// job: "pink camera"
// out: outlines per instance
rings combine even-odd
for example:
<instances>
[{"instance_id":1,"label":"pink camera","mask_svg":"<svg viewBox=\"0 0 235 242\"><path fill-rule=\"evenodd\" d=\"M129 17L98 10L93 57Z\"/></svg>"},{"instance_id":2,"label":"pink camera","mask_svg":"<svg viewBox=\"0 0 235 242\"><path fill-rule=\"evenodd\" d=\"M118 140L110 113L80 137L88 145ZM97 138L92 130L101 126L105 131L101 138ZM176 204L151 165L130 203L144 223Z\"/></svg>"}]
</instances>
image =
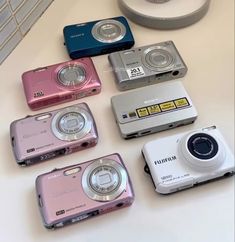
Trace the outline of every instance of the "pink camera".
<instances>
[{"instance_id":1,"label":"pink camera","mask_svg":"<svg viewBox=\"0 0 235 242\"><path fill-rule=\"evenodd\" d=\"M56 169L48 173L38 176L36 180L36 189L40 211L42 216L45 228L54 229L98 215L106 213L123 207L130 206L134 200L134 194L131 182L125 166L119 154L112 154L107 156L106 156L79 164L60 169Z\"/></svg>"},{"instance_id":2,"label":"pink camera","mask_svg":"<svg viewBox=\"0 0 235 242\"><path fill-rule=\"evenodd\" d=\"M51 106L62 103L75 100L87 96L94 95L100 93L101 89L101 83L91 58L83 58L79 59L49 66L40 68L23 73L22 78L26 99L29 106L32 110L36 110Z\"/></svg>"},{"instance_id":3,"label":"pink camera","mask_svg":"<svg viewBox=\"0 0 235 242\"><path fill-rule=\"evenodd\" d=\"M12 122L10 126L10 132L12 147L17 163L22 166L30 165L42 161L57 157L57 156L64 155L94 146L97 144L98 139L98 135L95 122L91 112L87 104L82 103L53 111L32 116L31 116Z\"/></svg>"}]
</instances>

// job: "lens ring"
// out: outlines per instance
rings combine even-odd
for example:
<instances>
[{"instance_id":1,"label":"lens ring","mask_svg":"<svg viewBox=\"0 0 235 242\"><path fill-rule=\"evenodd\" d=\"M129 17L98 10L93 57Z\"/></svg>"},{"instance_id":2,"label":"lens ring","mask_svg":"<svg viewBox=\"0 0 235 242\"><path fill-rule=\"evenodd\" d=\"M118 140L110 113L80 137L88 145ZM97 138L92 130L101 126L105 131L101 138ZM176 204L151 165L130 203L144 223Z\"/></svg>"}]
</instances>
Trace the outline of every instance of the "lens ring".
<instances>
[{"instance_id":1,"label":"lens ring","mask_svg":"<svg viewBox=\"0 0 235 242\"><path fill-rule=\"evenodd\" d=\"M95 161L88 166L85 170L82 177L82 185L83 189L87 196L93 200L100 201L112 201L123 193L126 188L127 181L128 177L126 172L124 168L120 164L113 160L107 159L101 159Z\"/></svg>"},{"instance_id":2,"label":"lens ring","mask_svg":"<svg viewBox=\"0 0 235 242\"><path fill-rule=\"evenodd\" d=\"M119 172L113 167L111 166L104 165L96 168L90 173L89 182L90 187L92 188L95 193L102 195L107 195L113 192L119 188L121 179Z\"/></svg>"},{"instance_id":3,"label":"lens ring","mask_svg":"<svg viewBox=\"0 0 235 242\"><path fill-rule=\"evenodd\" d=\"M57 77L58 81L64 86L76 86L82 84L86 78L86 72L84 68L82 66L78 65L66 65L68 66L64 66L63 68L59 70Z\"/></svg>"},{"instance_id":4,"label":"lens ring","mask_svg":"<svg viewBox=\"0 0 235 242\"><path fill-rule=\"evenodd\" d=\"M151 46L151 47L146 49L143 54L142 61L144 65L148 68L152 70L157 70L162 71L170 69L173 65L175 60L175 56L166 48L161 46Z\"/></svg>"},{"instance_id":5,"label":"lens ring","mask_svg":"<svg viewBox=\"0 0 235 242\"><path fill-rule=\"evenodd\" d=\"M66 114L62 115L58 121L58 127L60 130L62 132L66 134L75 134L81 131L83 128L85 124L85 120L83 116L79 113L75 112L70 112L68 113L64 113Z\"/></svg>"},{"instance_id":6,"label":"lens ring","mask_svg":"<svg viewBox=\"0 0 235 242\"><path fill-rule=\"evenodd\" d=\"M218 149L219 150L217 141L211 136L207 134L203 133L196 133L190 137L187 143L187 146L190 153L195 157L199 159L204 160L212 159L218 153Z\"/></svg>"},{"instance_id":7,"label":"lens ring","mask_svg":"<svg viewBox=\"0 0 235 242\"><path fill-rule=\"evenodd\" d=\"M86 110L79 107L69 107L65 109L56 113L52 120L51 127L53 133L58 139L66 141L72 141L77 140L82 138L91 130L92 126L92 118L91 116Z\"/></svg>"},{"instance_id":8,"label":"lens ring","mask_svg":"<svg viewBox=\"0 0 235 242\"><path fill-rule=\"evenodd\" d=\"M105 43L111 43L119 41L124 38L124 37L126 33L126 28L121 22L114 20L110 19L108 20L103 20L98 22L93 26L92 30L92 34L94 38L100 42Z\"/></svg>"}]
</instances>

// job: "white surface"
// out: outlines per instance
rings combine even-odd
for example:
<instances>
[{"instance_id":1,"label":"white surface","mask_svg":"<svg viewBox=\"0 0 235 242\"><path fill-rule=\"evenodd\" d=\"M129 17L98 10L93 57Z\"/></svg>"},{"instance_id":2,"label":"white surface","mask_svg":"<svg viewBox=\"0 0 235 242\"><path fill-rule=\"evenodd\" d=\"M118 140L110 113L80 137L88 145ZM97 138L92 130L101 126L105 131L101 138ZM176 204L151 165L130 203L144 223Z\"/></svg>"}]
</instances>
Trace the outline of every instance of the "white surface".
<instances>
[{"instance_id":1,"label":"white surface","mask_svg":"<svg viewBox=\"0 0 235 242\"><path fill-rule=\"evenodd\" d=\"M100 139L98 145L94 148L25 168L21 168L16 165L11 149L9 138L9 126L11 121L35 113L29 110L25 101L21 80L21 74L27 70L68 60L69 58L63 44L62 30L65 25L121 15L120 11L115 1L105 0L96 1L90 0L72 0L68 2L63 0L56 0L9 57L0 67L1 86L0 90L1 102L0 170L1 198L0 203L1 211L0 234L0 242L18 242L81 241L86 242L97 241L130 241L141 242L145 241L178 242L219 242L223 241L234 242L234 178L227 179L215 182L168 196L162 196L155 193L150 177L143 172L144 163L140 151L144 143L157 138L214 124L218 125L234 153L234 0L218 1L213 1L207 15L199 22L187 28L173 31L158 31L138 26L130 22L136 41L136 46L146 45L167 40L173 40L178 48L189 69L184 81L184 85L191 97L199 113L199 117L195 124L136 139L125 141L120 137L110 106L110 97L119 93L114 83L114 77L112 73L106 55L93 58L103 85L102 93L98 95L81 99L90 105L97 123ZM122 156L127 166L131 176L136 194L135 203L130 207L85 221L56 231L48 231L43 227L35 196L34 183L36 176L54 168L74 164L118 151ZM66 106L78 102L77 101L43 110L44 111Z\"/></svg>"},{"instance_id":2,"label":"white surface","mask_svg":"<svg viewBox=\"0 0 235 242\"><path fill-rule=\"evenodd\" d=\"M156 17L163 18L172 18L179 17L190 14L196 11L202 7L206 2L206 0L172 0L168 2L162 3L155 3L149 2L145 0L125 0L125 4L130 8L138 12L139 13L156 18Z\"/></svg>"}]
</instances>

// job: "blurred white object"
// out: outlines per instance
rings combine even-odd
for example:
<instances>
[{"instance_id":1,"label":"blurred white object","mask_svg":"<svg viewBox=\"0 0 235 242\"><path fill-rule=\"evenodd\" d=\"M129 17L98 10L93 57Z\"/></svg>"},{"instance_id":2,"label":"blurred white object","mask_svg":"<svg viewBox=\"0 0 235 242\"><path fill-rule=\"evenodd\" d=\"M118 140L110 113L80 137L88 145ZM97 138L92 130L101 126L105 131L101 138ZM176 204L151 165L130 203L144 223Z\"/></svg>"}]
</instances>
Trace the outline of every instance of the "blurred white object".
<instances>
[{"instance_id":1,"label":"blurred white object","mask_svg":"<svg viewBox=\"0 0 235 242\"><path fill-rule=\"evenodd\" d=\"M210 0L118 0L120 8L127 17L133 21L141 25L153 28L160 29L175 29L185 27L190 25L200 20L207 12L210 4Z\"/></svg>"}]
</instances>

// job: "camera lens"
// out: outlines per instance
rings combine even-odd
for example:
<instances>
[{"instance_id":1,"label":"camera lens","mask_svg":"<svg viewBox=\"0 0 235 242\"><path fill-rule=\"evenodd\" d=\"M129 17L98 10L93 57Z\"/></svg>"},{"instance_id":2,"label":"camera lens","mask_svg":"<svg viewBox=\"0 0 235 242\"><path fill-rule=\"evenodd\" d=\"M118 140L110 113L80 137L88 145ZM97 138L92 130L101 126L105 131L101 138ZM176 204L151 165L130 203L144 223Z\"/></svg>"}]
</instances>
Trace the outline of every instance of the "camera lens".
<instances>
[{"instance_id":1,"label":"camera lens","mask_svg":"<svg viewBox=\"0 0 235 242\"><path fill-rule=\"evenodd\" d=\"M80 84L85 80L86 74L85 70L83 67L76 65L68 65L70 66L66 66L61 69L58 74L58 79L61 84L65 86L75 86Z\"/></svg>"},{"instance_id":2,"label":"camera lens","mask_svg":"<svg viewBox=\"0 0 235 242\"><path fill-rule=\"evenodd\" d=\"M82 108L77 107L73 106L75 107L68 107L57 113L55 115L52 120L51 124L51 128L53 133L58 139L62 140L71 141L80 139L86 135L91 130L92 126L92 118L88 112Z\"/></svg>"},{"instance_id":3,"label":"camera lens","mask_svg":"<svg viewBox=\"0 0 235 242\"><path fill-rule=\"evenodd\" d=\"M63 115L60 119L58 123L58 126L61 131L66 134L75 134L82 130L85 124L85 121L82 115L78 113L74 112L70 112L72 113L67 113Z\"/></svg>"},{"instance_id":4,"label":"camera lens","mask_svg":"<svg viewBox=\"0 0 235 242\"><path fill-rule=\"evenodd\" d=\"M124 25L120 22L115 20L109 19L111 20L104 20L97 23L93 26L92 30L92 34L95 39L101 42L106 43L112 43L120 40L124 37L126 33L126 29Z\"/></svg>"},{"instance_id":5,"label":"camera lens","mask_svg":"<svg viewBox=\"0 0 235 242\"><path fill-rule=\"evenodd\" d=\"M119 174L113 167L109 166L100 166L93 170L93 172L91 173L89 181L90 183L91 188L96 192L104 195L112 192L117 189L120 185L120 178Z\"/></svg>"},{"instance_id":6,"label":"camera lens","mask_svg":"<svg viewBox=\"0 0 235 242\"><path fill-rule=\"evenodd\" d=\"M174 62L174 58L172 54L167 50L164 48L160 46L152 46L144 51L143 62L148 68L153 69L166 69L170 67L171 67Z\"/></svg>"},{"instance_id":7,"label":"camera lens","mask_svg":"<svg viewBox=\"0 0 235 242\"><path fill-rule=\"evenodd\" d=\"M218 152L218 144L216 140L211 136L207 134L203 133L199 133L192 135L189 139L187 145L189 152L195 157L203 160L212 159Z\"/></svg>"},{"instance_id":8,"label":"camera lens","mask_svg":"<svg viewBox=\"0 0 235 242\"><path fill-rule=\"evenodd\" d=\"M101 159L93 162L86 168L83 174L82 179L82 186L84 191L87 195L90 198L97 201L109 201L113 200L122 194L126 188L127 178L127 174L124 168L118 163L114 160L106 159Z\"/></svg>"}]
</instances>

